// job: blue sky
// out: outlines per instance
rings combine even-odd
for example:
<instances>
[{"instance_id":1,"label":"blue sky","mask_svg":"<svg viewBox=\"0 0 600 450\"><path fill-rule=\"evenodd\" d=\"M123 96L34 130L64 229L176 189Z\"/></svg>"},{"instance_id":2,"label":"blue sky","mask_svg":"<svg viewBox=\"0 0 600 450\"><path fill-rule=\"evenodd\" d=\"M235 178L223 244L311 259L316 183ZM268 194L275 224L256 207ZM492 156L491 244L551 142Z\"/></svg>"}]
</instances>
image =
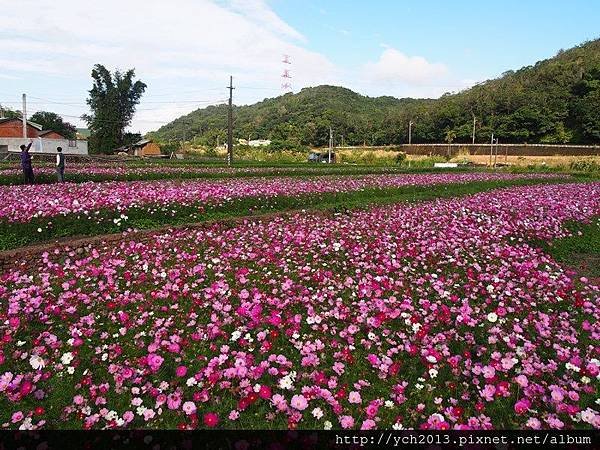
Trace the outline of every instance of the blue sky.
<instances>
[{"instance_id":1,"label":"blue sky","mask_svg":"<svg viewBox=\"0 0 600 450\"><path fill-rule=\"evenodd\" d=\"M0 31L0 103L17 109L22 91L29 95L29 111L50 110L63 114L67 120L81 125L77 117L86 111L85 98L91 85L90 72L94 63L102 63L111 69L135 67L137 75L149 85L132 126L133 131L149 131L191 110L225 100L228 75L234 75L236 104L246 104L282 93L280 75L286 66L291 70L293 90L321 84L343 85L366 95L436 97L445 92L463 89L475 83L554 55L559 50L599 37L600 2L592 0L552 1L440 1L192 0L107 0L97 3L74 0L0 0L4 23ZM293 64L285 66L281 61L283 54L289 54Z\"/></svg>"},{"instance_id":2,"label":"blue sky","mask_svg":"<svg viewBox=\"0 0 600 450\"><path fill-rule=\"evenodd\" d=\"M560 48L568 48L587 40L600 37L600 2L579 0L567 1L504 0L500 1L397 1L389 0L354 2L331 0L325 2L301 0L274 0L270 5L285 21L308 37L308 48L327 54L335 64L358 66L377 57L382 45L393 47L409 55L420 55L431 61L442 62L464 78L489 78L508 70L531 64L538 60L553 56Z\"/></svg>"}]
</instances>

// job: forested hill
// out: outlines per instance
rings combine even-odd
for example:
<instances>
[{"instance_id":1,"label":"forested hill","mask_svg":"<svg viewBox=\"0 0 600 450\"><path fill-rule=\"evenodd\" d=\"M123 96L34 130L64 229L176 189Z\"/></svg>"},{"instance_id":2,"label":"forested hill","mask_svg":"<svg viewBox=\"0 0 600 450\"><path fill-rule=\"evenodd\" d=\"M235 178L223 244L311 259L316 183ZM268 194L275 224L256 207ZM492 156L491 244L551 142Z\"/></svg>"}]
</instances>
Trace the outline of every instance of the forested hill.
<instances>
[{"instance_id":1,"label":"forested hill","mask_svg":"<svg viewBox=\"0 0 600 450\"><path fill-rule=\"evenodd\" d=\"M251 105L235 107L235 138L260 138L284 141L290 145L303 145L322 146L327 144L330 125L335 131L339 146L342 134L347 145L371 144L376 145L407 143L408 121L413 120L413 142L470 142L474 115L476 119L477 142L487 142L492 132L503 142L554 143L600 143L600 40L595 40L559 53L554 57L520 69L504 73L501 77L481 83L471 88L455 94L447 94L437 99L398 99L391 97L368 98L343 87L325 86L306 88L295 94L287 94ZM194 136L201 143L214 146L218 137L221 143L226 137L227 106L217 106L197 110L162 127L149 135L157 140L182 139L185 125L188 138Z\"/></svg>"}]
</instances>

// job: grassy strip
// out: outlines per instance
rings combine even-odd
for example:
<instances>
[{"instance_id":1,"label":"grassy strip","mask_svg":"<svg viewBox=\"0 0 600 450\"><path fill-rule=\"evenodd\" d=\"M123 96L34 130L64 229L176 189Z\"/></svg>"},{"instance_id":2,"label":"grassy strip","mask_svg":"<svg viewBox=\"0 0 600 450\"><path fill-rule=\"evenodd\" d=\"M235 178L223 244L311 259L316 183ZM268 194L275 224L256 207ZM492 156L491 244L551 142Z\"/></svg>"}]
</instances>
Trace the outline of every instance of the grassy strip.
<instances>
[{"instance_id":1,"label":"grassy strip","mask_svg":"<svg viewBox=\"0 0 600 450\"><path fill-rule=\"evenodd\" d=\"M222 220L244 216L304 209L323 209L342 210L376 204L386 204L406 201L411 202L468 195L499 188L546 183L565 182L569 180L527 179L424 186L408 186L386 189L367 189L349 192L337 192L290 196L279 196L270 198L256 197L241 198L218 204L199 204L191 206L171 205L162 206L152 205L128 209L125 213L127 217L120 220L121 212L113 210L99 210L88 215L78 214L48 218L38 218L26 223L0 222L0 250L7 250L61 238L88 236L117 233L133 229L154 229L169 225L181 225L206 221Z\"/></svg>"},{"instance_id":2,"label":"grassy strip","mask_svg":"<svg viewBox=\"0 0 600 450\"><path fill-rule=\"evenodd\" d=\"M573 222L569 223L568 226L573 235L562 239L555 240L549 243L543 242L538 244L557 261L575 270L581 275L600 281L600 217L597 217L588 224Z\"/></svg>"}]
</instances>

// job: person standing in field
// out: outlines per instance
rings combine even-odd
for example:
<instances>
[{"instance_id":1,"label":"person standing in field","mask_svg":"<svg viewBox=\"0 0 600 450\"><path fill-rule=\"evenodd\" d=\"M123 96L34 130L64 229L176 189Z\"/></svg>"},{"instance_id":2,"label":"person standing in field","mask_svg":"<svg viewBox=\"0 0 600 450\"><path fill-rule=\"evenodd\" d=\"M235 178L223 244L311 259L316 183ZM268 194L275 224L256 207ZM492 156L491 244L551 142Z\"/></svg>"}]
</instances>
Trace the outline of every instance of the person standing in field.
<instances>
[{"instance_id":1,"label":"person standing in field","mask_svg":"<svg viewBox=\"0 0 600 450\"><path fill-rule=\"evenodd\" d=\"M56 170L58 182L63 183L64 183L64 178L65 160L65 156L62 152L62 148L61 147L57 147L56 164Z\"/></svg>"},{"instance_id":2,"label":"person standing in field","mask_svg":"<svg viewBox=\"0 0 600 450\"><path fill-rule=\"evenodd\" d=\"M34 184L34 175L32 166L31 157L29 151L34 141L30 141L28 145L20 145L21 153L21 166L23 171L25 183L28 184Z\"/></svg>"}]
</instances>

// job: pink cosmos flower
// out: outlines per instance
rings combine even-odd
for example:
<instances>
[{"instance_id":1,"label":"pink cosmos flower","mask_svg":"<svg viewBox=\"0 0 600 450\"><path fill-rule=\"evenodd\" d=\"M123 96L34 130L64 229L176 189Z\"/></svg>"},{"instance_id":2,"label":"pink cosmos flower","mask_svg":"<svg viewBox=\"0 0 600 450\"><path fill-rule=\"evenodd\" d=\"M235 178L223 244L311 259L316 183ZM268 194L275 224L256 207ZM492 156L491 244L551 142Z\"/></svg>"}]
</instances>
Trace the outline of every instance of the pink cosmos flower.
<instances>
[{"instance_id":1,"label":"pink cosmos flower","mask_svg":"<svg viewBox=\"0 0 600 450\"><path fill-rule=\"evenodd\" d=\"M155 372L158 371L162 364L164 360L164 358L154 353L152 353L147 356L147 362L148 366Z\"/></svg>"},{"instance_id":2,"label":"pink cosmos flower","mask_svg":"<svg viewBox=\"0 0 600 450\"><path fill-rule=\"evenodd\" d=\"M307 400L306 399L303 395L294 395L291 400L290 405L294 408L298 410L302 411L307 408L308 404Z\"/></svg>"},{"instance_id":3,"label":"pink cosmos flower","mask_svg":"<svg viewBox=\"0 0 600 450\"><path fill-rule=\"evenodd\" d=\"M349 403L356 404L360 404L362 401L360 393L356 391L351 391L349 394L348 399Z\"/></svg>"},{"instance_id":4,"label":"pink cosmos flower","mask_svg":"<svg viewBox=\"0 0 600 450\"><path fill-rule=\"evenodd\" d=\"M143 411L143 417L146 422L152 419L156 416L156 412L153 410L148 408Z\"/></svg>"},{"instance_id":5,"label":"pink cosmos flower","mask_svg":"<svg viewBox=\"0 0 600 450\"><path fill-rule=\"evenodd\" d=\"M531 405L530 401L526 399L521 399L515 403L514 408L515 412L519 415L523 414L527 411L528 411Z\"/></svg>"},{"instance_id":6,"label":"pink cosmos flower","mask_svg":"<svg viewBox=\"0 0 600 450\"><path fill-rule=\"evenodd\" d=\"M515 378L515 380L522 388L527 387L529 383L527 378L525 375L521 374Z\"/></svg>"},{"instance_id":7,"label":"pink cosmos flower","mask_svg":"<svg viewBox=\"0 0 600 450\"><path fill-rule=\"evenodd\" d=\"M261 386L258 393L261 399L270 399L272 394L271 388L270 387L265 385L261 385Z\"/></svg>"},{"instance_id":8,"label":"pink cosmos flower","mask_svg":"<svg viewBox=\"0 0 600 450\"><path fill-rule=\"evenodd\" d=\"M131 411L125 411L123 414L123 418L126 423L133 421L134 417L134 413Z\"/></svg>"},{"instance_id":9,"label":"pink cosmos flower","mask_svg":"<svg viewBox=\"0 0 600 450\"><path fill-rule=\"evenodd\" d=\"M352 428L354 425L354 418L348 415L344 415L339 417L340 425L341 423L342 428L347 429Z\"/></svg>"},{"instance_id":10,"label":"pink cosmos flower","mask_svg":"<svg viewBox=\"0 0 600 450\"><path fill-rule=\"evenodd\" d=\"M207 427L212 428L218 425L219 419L217 414L212 412L209 412L205 414L204 413L203 420L204 423Z\"/></svg>"},{"instance_id":11,"label":"pink cosmos flower","mask_svg":"<svg viewBox=\"0 0 600 450\"><path fill-rule=\"evenodd\" d=\"M361 426L361 430L369 430L374 429L376 428L376 424L374 420L370 419L366 419L362 424Z\"/></svg>"},{"instance_id":12,"label":"pink cosmos flower","mask_svg":"<svg viewBox=\"0 0 600 450\"><path fill-rule=\"evenodd\" d=\"M190 415L194 413L197 409L195 403L190 401L185 401L187 402L183 403L182 409L185 413L186 415Z\"/></svg>"},{"instance_id":13,"label":"pink cosmos flower","mask_svg":"<svg viewBox=\"0 0 600 450\"><path fill-rule=\"evenodd\" d=\"M285 411L287 408L287 402L285 398L285 397L280 394L274 394L271 400L273 404L277 409L281 411Z\"/></svg>"},{"instance_id":14,"label":"pink cosmos flower","mask_svg":"<svg viewBox=\"0 0 600 450\"><path fill-rule=\"evenodd\" d=\"M178 409L181 404L182 401L181 396L179 393L172 393L167 396L167 406L169 409L174 410Z\"/></svg>"}]
</instances>

